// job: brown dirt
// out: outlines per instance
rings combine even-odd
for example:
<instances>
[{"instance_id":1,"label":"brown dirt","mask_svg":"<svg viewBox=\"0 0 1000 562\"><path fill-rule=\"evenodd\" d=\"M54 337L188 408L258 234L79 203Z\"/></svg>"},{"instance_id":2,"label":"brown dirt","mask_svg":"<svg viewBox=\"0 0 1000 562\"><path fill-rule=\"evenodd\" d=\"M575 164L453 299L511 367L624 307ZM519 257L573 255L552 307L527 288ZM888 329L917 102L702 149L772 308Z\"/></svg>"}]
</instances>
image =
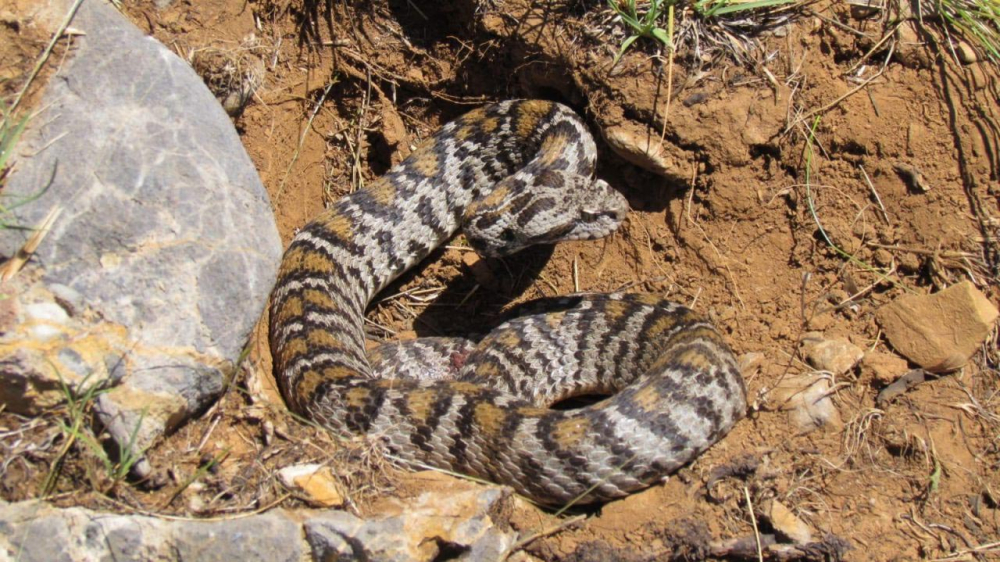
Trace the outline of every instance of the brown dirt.
<instances>
[{"instance_id":1,"label":"brown dirt","mask_svg":"<svg viewBox=\"0 0 1000 562\"><path fill-rule=\"evenodd\" d=\"M738 355L758 352L764 357L745 373L753 412L725 440L660 486L587 512L587 520L534 540L524 550L544 560L699 558L709 551L709 542L773 531L757 507L777 498L813 528L817 540L832 534L852 544L847 560L898 560L952 556L1000 537L1000 406L996 334L964 371L922 385L882 410L873 401L884 381L863 365L836 381L835 401L845 425L798 435L767 395L780 379L810 370L798 356L798 342L808 330L849 339L861 348L891 353L874 320L874 310L905 292L926 292L969 278L997 303L998 82L993 66L960 66L935 49L942 38L935 29L908 22L873 54L859 75L852 67L882 36L881 26L822 3L781 31L762 35L746 66L682 48L672 72L671 101L667 112L667 71L650 42L639 41L614 70L608 68L622 38L603 3L543 3L509 0L494 10L485 3L420 3L393 1L321 3L281 0L240 3L206 0L159 11L144 2L128 10L133 21L184 56L206 47L260 58L265 78L236 123L272 199L284 241L332 200L382 173L440 125L477 105L504 98L540 96L569 103L611 141L600 143L599 175L626 194L634 211L620 232L608 240L529 250L502 262L473 260L459 248L444 249L392 286L371 309L372 338L454 334L483 329L513 303L544 295L629 288L667 293L714 319ZM154 464L165 468L153 489L110 483L84 451L68 457L57 502L203 516L296 503L273 480L273 470L299 460L333 462L354 491L357 510L378 510L378 498L420 488L423 477L390 470L378 454L355 442L348 446L286 414L274 388L262 327L236 382L220 403L150 452ZM0 486L5 500L35 496L60 441L57 428L4 415L0 425L35 424ZM661 175L628 164L612 144L657 145L664 133ZM553 515L525 505L509 521L526 536L559 523ZM816 220L833 243L858 261L848 261L826 242ZM900 167L920 170L925 192ZM815 115L814 157L805 157ZM728 466L733 474L711 483L709 476ZM867 86L833 104L867 78Z\"/></svg>"}]
</instances>

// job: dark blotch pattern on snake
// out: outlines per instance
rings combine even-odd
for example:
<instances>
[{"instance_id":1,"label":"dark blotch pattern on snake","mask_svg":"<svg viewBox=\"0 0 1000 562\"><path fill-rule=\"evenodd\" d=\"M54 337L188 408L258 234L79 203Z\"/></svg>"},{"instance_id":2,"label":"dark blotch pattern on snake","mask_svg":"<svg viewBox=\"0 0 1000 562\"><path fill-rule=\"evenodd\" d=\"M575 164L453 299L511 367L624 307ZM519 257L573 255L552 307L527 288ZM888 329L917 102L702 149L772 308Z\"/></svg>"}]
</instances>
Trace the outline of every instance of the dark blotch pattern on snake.
<instances>
[{"instance_id":1,"label":"dark blotch pattern on snake","mask_svg":"<svg viewBox=\"0 0 1000 562\"><path fill-rule=\"evenodd\" d=\"M545 302L540 311L509 321L480 340L431 338L386 345L366 355L363 312L374 295L462 228L478 251L486 255L505 255L530 244L603 237L617 229L628 209L623 197L593 175L596 156L594 141L577 115L560 104L541 101L512 101L478 109L445 126L377 182L338 201L297 235L286 252L272 297L270 337L277 379L289 406L335 431L360 432L381 440L396 457L509 485L524 495L546 504L584 503L617 498L650 485L692 459L726 434L745 413L745 388L731 352L714 328L687 309L651 294L577 295ZM547 407L567 397L594 393L614 396L572 411Z\"/></svg>"}]
</instances>

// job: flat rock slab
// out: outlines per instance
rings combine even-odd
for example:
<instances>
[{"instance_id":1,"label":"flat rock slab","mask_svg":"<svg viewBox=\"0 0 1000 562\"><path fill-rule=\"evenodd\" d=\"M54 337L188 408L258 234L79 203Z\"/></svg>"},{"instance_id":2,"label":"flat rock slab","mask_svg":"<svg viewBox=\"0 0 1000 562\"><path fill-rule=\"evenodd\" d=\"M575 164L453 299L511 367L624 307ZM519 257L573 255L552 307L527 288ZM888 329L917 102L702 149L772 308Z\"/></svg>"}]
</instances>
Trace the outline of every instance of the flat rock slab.
<instances>
[{"instance_id":1,"label":"flat rock slab","mask_svg":"<svg viewBox=\"0 0 1000 562\"><path fill-rule=\"evenodd\" d=\"M286 561L368 560L374 562L430 562L453 550L462 554L449 560L502 560L513 548L518 534L507 526L501 514L510 510L510 489L477 487L469 490L427 492L399 503L398 512L364 519L340 510L289 510L276 509L260 514L230 517L212 521L97 512L81 508L58 509L38 500L0 505L0 559L24 562L72 562L80 560Z\"/></svg>"},{"instance_id":2,"label":"flat rock slab","mask_svg":"<svg viewBox=\"0 0 1000 562\"><path fill-rule=\"evenodd\" d=\"M369 520L360 519L346 512L331 512L327 515L310 518L303 527L315 560L368 560L382 562L428 562L441 559L442 549L448 546L463 554L452 559L473 561L486 560L502 560L512 548L517 537L516 531L500 529L494 517L503 512L503 505L509 495L509 490L492 488L455 492L427 492L399 506L399 515Z\"/></svg>"},{"instance_id":3,"label":"flat rock slab","mask_svg":"<svg viewBox=\"0 0 1000 562\"><path fill-rule=\"evenodd\" d=\"M0 313L0 386L20 376L13 396L3 396L9 410L31 412L46 406L58 378L78 387L81 381L115 387L97 398L97 413L116 439L140 449L218 397L272 288L282 249L267 194L226 113L187 63L133 26L106 1L85 0L71 25L85 34L75 38L71 57L48 83L41 106L19 144L16 165L2 196L6 223L33 228L56 206L63 210L18 281L4 288L10 301ZM0 252L10 256L24 244L31 230L0 229ZM52 0L48 10L62 18L71 2Z\"/></svg>"},{"instance_id":4,"label":"flat rock slab","mask_svg":"<svg viewBox=\"0 0 1000 562\"><path fill-rule=\"evenodd\" d=\"M914 363L929 371L940 373L952 371L962 367L986 339L998 316L998 309L971 282L964 281L932 295L913 295L902 297L883 307L877 313L877 319L884 333L895 350Z\"/></svg>"},{"instance_id":5,"label":"flat rock slab","mask_svg":"<svg viewBox=\"0 0 1000 562\"><path fill-rule=\"evenodd\" d=\"M72 562L86 560L262 561L298 562L308 550L302 539L301 524L296 522L287 511L277 510L255 516L216 521L170 520L153 517L96 512L80 508L58 509L36 500L0 506L0 557L23 562Z\"/></svg>"}]
</instances>

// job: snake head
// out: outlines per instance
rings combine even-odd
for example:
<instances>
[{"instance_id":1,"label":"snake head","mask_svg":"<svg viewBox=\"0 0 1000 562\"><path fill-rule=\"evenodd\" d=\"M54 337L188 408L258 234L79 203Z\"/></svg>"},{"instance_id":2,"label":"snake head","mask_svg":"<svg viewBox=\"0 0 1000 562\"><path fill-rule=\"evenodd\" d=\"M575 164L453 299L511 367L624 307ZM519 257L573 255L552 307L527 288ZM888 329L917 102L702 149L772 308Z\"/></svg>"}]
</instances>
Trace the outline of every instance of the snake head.
<instances>
[{"instance_id":1,"label":"snake head","mask_svg":"<svg viewBox=\"0 0 1000 562\"><path fill-rule=\"evenodd\" d=\"M514 177L508 182L502 182L491 195L484 198L489 204L480 203L472 205L467 212L464 231L470 243L479 254L488 257L507 256L535 244L548 244L564 241L602 238L613 233L627 216L629 206L625 197L602 180L595 180L566 173L548 172L548 174L559 174L558 178L548 177L529 187L520 175Z\"/></svg>"}]
</instances>

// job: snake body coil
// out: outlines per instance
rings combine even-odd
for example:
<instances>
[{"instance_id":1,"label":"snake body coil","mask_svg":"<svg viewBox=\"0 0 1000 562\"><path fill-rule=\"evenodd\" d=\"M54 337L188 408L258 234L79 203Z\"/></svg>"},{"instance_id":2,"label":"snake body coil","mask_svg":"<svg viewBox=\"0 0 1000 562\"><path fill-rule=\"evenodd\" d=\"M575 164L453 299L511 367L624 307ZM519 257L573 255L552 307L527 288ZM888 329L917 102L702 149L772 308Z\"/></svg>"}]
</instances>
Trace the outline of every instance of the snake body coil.
<instances>
[{"instance_id":1,"label":"snake body coil","mask_svg":"<svg viewBox=\"0 0 1000 562\"><path fill-rule=\"evenodd\" d=\"M596 158L594 143L581 120L563 105L540 101L513 101L477 110L447 125L374 184L339 201L297 234L286 252L272 297L270 334L276 377L289 406L333 429L365 433L380 438L397 457L506 484L544 504L603 501L646 487L695 457L727 433L745 412L745 389L732 354L715 330L687 309L653 295L579 295L548 301L544 310L506 323L479 341L432 339L390 344L366 355L363 313L372 296L462 228L474 246L486 255L504 255L530 244L605 236L618 227L627 209L624 199L600 180L591 180ZM614 396L574 411L546 407L566 397L597 392Z\"/></svg>"}]
</instances>

